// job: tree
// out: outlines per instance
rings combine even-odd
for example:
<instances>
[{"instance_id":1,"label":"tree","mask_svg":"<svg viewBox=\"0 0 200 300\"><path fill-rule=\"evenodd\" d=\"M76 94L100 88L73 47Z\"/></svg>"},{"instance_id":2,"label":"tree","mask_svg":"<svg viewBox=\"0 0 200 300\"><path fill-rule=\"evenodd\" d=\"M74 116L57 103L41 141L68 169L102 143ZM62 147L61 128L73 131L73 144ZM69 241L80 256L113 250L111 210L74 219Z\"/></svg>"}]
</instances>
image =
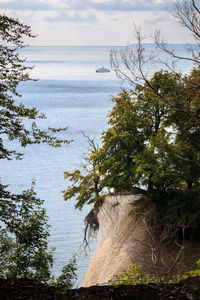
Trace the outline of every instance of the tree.
<instances>
[{"instance_id":1,"label":"tree","mask_svg":"<svg viewBox=\"0 0 200 300\"><path fill-rule=\"evenodd\" d=\"M68 189L63 191L64 200L68 200L75 197L77 202L75 208L81 209L86 204L91 204L97 202L102 202L103 198L101 194L102 190L103 190L103 186L101 182L101 174L99 170L99 165L97 153L98 153L99 149L98 145L96 145L94 139L89 138L88 136L84 135L87 139L90 147L90 151L88 156L84 157L82 165L82 170L77 169L72 172L67 172L69 171L64 172L65 179L70 179L68 180L73 184L67 188Z\"/></svg>"},{"instance_id":2,"label":"tree","mask_svg":"<svg viewBox=\"0 0 200 300\"><path fill-rule=\"evenodd\" d=\"M85 204L94 204L93 209L89 212L84 221L85 225L83 242L85 253L88 246L89 247L90 238L92 237L99 228L97 216L100 206L102 205L105 193L109 189L105 189L105 185L103 184L102 179L101 173L99 169L99 146L95 143L94 139L90 138L83 133L83 134L87 139L90 147L89 154L83 158L83 162L80 169L76 169L72 172L64 172L65 179L68 179L71 184L63 192L64 200L69 200L72 198L76 200L75 208L81 210Z\"/></svg>"},{"instance_id":3,"label":"tree","mask_svg":"<svg viewBox=\"0 0 200 300\"><path fill-rule=\"evenodd\" d=\"M13 216L5 219L6 226L1 230L0 249L1 254L0 267L0 276L4 278L14 277L17 278L34 278L41 282L47 282L51 276L51 268L53 264L53 252L48 251L49 226L48 226L46 213L44 208L42 208L43 201L37 198L33 188L32 188L19 195L18 199L17 208Z\"/></svg>"},{"instance_id":4,"label":"tree","mask_svg":"<svg viewBox=\"0 0 200 300\"><path fill-rule=\"evenodd\" d=\"M98 158L98 170L101 174L102 183L105 187L118 189L129 188L134 184L147 186L149 190L157 188L163 191L170 187L177 188L184 185L191 187L199 182L199 150L197 141L199 137L199 59L199 27L200 9L194 0L187 1L181 0L175 2L174 15L180 22L193 36L196 42L196 51L189 48L190 57L179 57L167 47L158 30L154 36L155 46L170 55L171 61L159 59L154 49L147 55L144 43L145 37L142 33L140 28L134 25L135 34L137 42L136 46L128 46L118 51L113 49L110 54L112 68L120 79L128 81L134 87L133 91L124 91L112 99L115 104L109 115L109 122L110 128L101 135L103 144L96 154ZM188 76L175 71L175 60L188 59L197 64ZM166 69L159 71L152 76L151 68L159 61Z\"/></svg>"},{"instance_id":5,"label":"tree","mask_svg":"<svg viewBox=\"0 0 200 300\"><path fill-rule=\"evenodd\" d=\"M145 37L142 33L140 28L134 25L135 34L137 43L136 46L129 45L124 49L111 51L111 66L119 78L126 80L138 91L138 99L142 108L147 112L145 121L149 126L153 126L154 130L163 123L160 120L160 111L163 106L168 109L167 118L163 128L155 136L150 134L151 140L151 146L142 154L138 157L139 172L138 176L142 179L141 183L146 185L149 180L145 173L151 173L154 178L154 185L158 185L157 179L161 183L159 174L162 175L158 170L164 166L162 173L163 181L162 185L164 188L170 186L173 181L175 183L174 187L177 187L177 180L178 178L178 186L186 184L190 188L199 182L199 150L197 140L199 137L199 101L194 99L199 99L199 61L200 11L199 4L193 0L187 1L181 0L175 2L173 14L181 24L194 38L195 45L191 45L188 49L188 56L184 57L177 55L175 51L166 44L166 40L162 37L160 31L156 31L154 35L154 40L156 47L166 54L166 59L159 57L159 52L155 52L155 48L151 53L146 53L144 41ZM194 68L188 76L179 73L176 69L176 62L184 60L189 60L195 64ZM151 66L155 67L156 62L159 62L158 67L163 66L169 72L165 72L165 76L159 72L155 73L153 77L151 75ZM159 104L153 108L154 118L151 111L153 98ZM154 119L155 124L150 124ZM165 161L165 166L160 163ZM151 165L148 161L152 161ZM153 182L150 185L152 188Z\"/></svg>"},{"instance_id":6,"label":"tree","mask_svg":"<svg viewBox=\"0 0 200 300\"><path fill-rule=\"evenodd\" d=\"M26 108L23 104L16 105L14 97L20 97L17 91L17 88L20 82L31 80L27 72L30 68L25 65L25 60L20 58L18 50L25 47L23 40L23 36L33 37L31 34L31 30L29 26L22 24L18 19L10 18L4 15L0 15L0 37L1 41L0 50L0 95L1 103L0 107L1 111L0 128L0 159L11 159L14 157L19 158L23 155L15 151L6 149L4 145L4 140L5 136L10 140L18 139L22 147L24 147L29 144L42 143L47 143L55 147L59 147L64 143L69 143L69 141L57 139L53 134L62 130L66 130L66 128L62 129L49 128L47 131L39 129L34 121L31 122L31 130L23 124L24 119L31 120L35 120L38 118L45 118L44 114L39 113L36 108Z\"/></svg>"},{"instance_id":7,"label":"tree","mask_svg":"<svg viewBox=\"0 0 200 300\"><path fill-rule=\"evenodd\" d=\"M35 120L39 118L45 118L45 115L39 113L36 108L28 108L21 104L15 104L15 97L20 97L17 91L17 88L20 82L31 80L27 72L30 68L25 65L25 60L20 58L19 51L18 50L25 47L23 40L23 36L33 37L30 27L21 23L18 19L11 18L4 15L0 15L0 38L1 42L0 47L0 111L1 115L0 122L0 159L21 159L23 155L22 153L17 153L15 149L7 149L4 144L6 138L10 140L18 140L22 147L32 144L47 143L54 147L59 147L63 144L69 143L69 141L58 139L55 134L67 128L60 129L50 128L46 131L39 128L36 123ZM17 199L17 196L9 194L9 192L5 190L5 186L0 184L1 199L0 204L2 211L6 213L10 210L14 209L14 204ZM30 120L30 126L24 125L24 120Z\"/></svg>"},{"instance_id":8,"label":"tree","mask_svg":"<svg viewBox=\"0 0 200 300\"><path fill-rule=\"evenodd\" d=\"M131 188L135 182L135 156L144 150L144 137L142 132L139 127L139 123L140 121L137 114L136 104L133 100L130 93L123 90L116 97L112 97L114 106L108 116L109 118L108 124L111 126L106 131L102 133L102 146L97 154L99 157L98 164L99 162L99 169L103 177L102 184L108 188L113 188L117 191Z\"/></svg>"},{"instance_id":9,"label":"tree","mask_svg":"<svg viewBox=\"0 0 200 300\"><path fill-rule=\"evenodd\" d=\"M191 80L197 82L199 78L198 69L194 69L191 74L183 78L169 71L162 71L157 72L141 86L140 84L136 86L134 91L130 90L129 92L123 91L117 97L113 97L114 106L112 110L109 114L109 119L108 124L111 126L102 135L102 145L97 153L99 169L101 173L102 183L105 187L112 188L116 191L133 187L133 185L147 187L149 191L155 188L163 192L168 188L178 189L185 184L189 187L198 183L200 175L198 166L199 162L199 154L198 143L194 142L198 139L199 119L196 112L199 110L199 103L195 101L197 86L191 84Z\"/></svg>"},{"instance_id":10,"label":"tree","mask_svg":"<svg viewBox=\"0 0 200 300\"><path fill-rule=\"evenodd\" d=\"M198 137L199 123L199 118L197 112L199 109L199 104L195 101L197 86L191 84L191 78L198 81L199 77L197 69L192 70L191 74L182 77L172 72L164 71L156 72L150 80L142 86L136 86L136 90L138 105L137 113L141 119L145 134L145 143L150 146L146 148L146 152L142 153L138 156L138 161L139 171L138 176L145 179L140 184L153 184L157 189L164 190L168 187L178 188L184 182L190 188L192 183L197 184L199 178L198 157L199 149L195 141ZM151 176L153 182L148 182ZM194 73L196 78L194 79Z\"/></svg>"},{"instance_id":11,"label":"tree","mask_svg":"<svg viewBox=\"0 0 200 300\"><path fill-rule=\"evenodd\" d=\"M77 280L76 269L76 259L75 255L74 255L68 264L64 266L62 270L62 274L58 277L56 282L53 283L54 286L58 287L63 290L72 289L76 280Z\"/></svg>"},{"instance_id":12,"label":"tree","mask_svg":"<svg viewBox=\"0 0 200 300\"><path fill-rule=\"evenodd\" d=\"M42 207L43 201L36 197L33 187L30 189L19 194L10 193L7 185L0 183L0 251L1 255L0 260L0 277L6 278L11 277L18 277L33 278L46 283L51 277L51 269L53 262L53 253L48 248L49 227L47 221L46 211ZM15 99L20 96L17 90L19 83L31 80L28 73L29 68L25 64L25 60L20 58L19 50L25 47L23 40L24 36L29 37L33 37L30 27L22 23L17 19L8 17L5 15L0 15L0 159L21 159L23 154L18 152L14 149L8 149L5 145L5 140L17 140L23 148L30 144L46 143L54 147L59 147L63 144L68 144L69 140L62 140L57 137L57 133L67 128L49 128L46 130L41 130L37 125L36 120L40 118L45 118L44 114L39 113L36 108L28 108L21 104L16 104ZM65 277L66 281L72 265L74 269L75 260L68 267L68 272ZM30 122L23 122L26 120Z\"/></svg>"},{"instance_id":13,"label":"tree","mask_svg":"<svg viewBox=\"0 0 200 300\"><path fill-rule=\"evenodd\" d=\"M18 195L18 202L17 209L13 215L13 217L6 218L6 226L0 230L0 278L24 278L33 279L39 282L52 285L60 288L64 290L72 288L77 279L76 270L76 257L74 255L70 262L63 267L61 274L55 279L52 273L52 269L54 261L54 249L49 250L48 244L49 232L48 217L47 219L46 211L42 206L44 201L37 198L35 193L32 186L32 188L24 192L20 195Z\"/></svg>"},{"instance_id":14,"label":"tree","mask_svg":"<svg viewBox=\"0 0 200 300\"><path fill-rule=\"evenodd\" d=\"M94 203L98 197L91 197L93 190L95 177L101 188L97 188L98 194L105 188L114 188L116 192L125 189L130 189L135 185L139 187L144 186L150 191L154 189L164 192L168 189L177 189L190 188L198 185L200 177L199 160L199 114L198 88L199 80L199 68L194 68L189 75L178 76L172 72L162 70L157 72L145 83L136 85L134 90L128 92L124 90L115 97L112 98L114 105L108 116L109 118L108 123L110 127L102 133L102 146L92 150L88 160L93 165L90 170L85 167L85 174L76 169L73 173L66 172L65 175L75 184L68 188L64 195L65 201L79 193L77 207L81 206L85 203Z\"/></svg>"},{"instance_id":15,"label":"tree","mask_svg":"<svg viewBox=\"0 0 200 300\"><path fill-rule=\"evenodd\" d=\"M134 32L136 40L136 45L129 45L121 50L112 49L110 54L111 64L112 68L120 79L128 81L131 85L142 84L145 82L148 84L148 80L151 76L152 72L151 69L156 67L166 69L171 72L173 72L178 76L180 76L176 69L177 63L186 60L193 62L197 67L200 63L199 55L200 51L199 41L200 39L200 10L199 3L194 0L176 0L174 3L174 8L171 13L193 38L194 43L186 46L188 54L187 56L182 56L177 54L173 47L168 44L166 38L163 37L160 30L155 31L152 42L156 44L152 51L147 50L145 43L146 37L142 32L141 28L136 26L134 22ZM155 51L158 49L162 51ZM165 57L162 55L165 54Z\"/></svg>"},{"instance_id":16,"label":"tree","mask_svg":"<svg viewBox=\"0 0 200 300\"><path fill-rule=\"evenodd\" d=\"M166 40L162 37L161 33L158 29L154 35L154 41L159 49L160 49L170 56L171 59L173 59L173 63L178 60L189 60L198 65L200 64L199 54L200 50L199 42L200 40L200 21L199 23L200 15L200 7L198 2L194 0L185 1L187 0L177 0L174 4L174 9L172 12L172 14L178 21L189 33L194 39L194 44L187 47L188 52L188 56L186 57L178 55L175 51L166 44ZM165 65L168 67L168 64Z\"/></svg>"}]
</instances>

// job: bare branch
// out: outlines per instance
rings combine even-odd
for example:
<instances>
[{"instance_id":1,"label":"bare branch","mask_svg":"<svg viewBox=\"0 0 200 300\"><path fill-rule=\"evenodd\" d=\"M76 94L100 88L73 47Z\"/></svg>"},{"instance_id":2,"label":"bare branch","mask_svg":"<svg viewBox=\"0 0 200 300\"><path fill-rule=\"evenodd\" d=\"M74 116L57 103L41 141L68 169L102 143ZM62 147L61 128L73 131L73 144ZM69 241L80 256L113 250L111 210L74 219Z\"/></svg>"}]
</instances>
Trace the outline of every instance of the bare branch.
<instances>
[{"instance_id":1,"label":"bare branch","mask_svg":"<svg viewBox=\"0 0 200 300\"><path fill-rule=\"evenodd\" d=\"M144 46L144 42L146 38L142 33L141 28L133 24L134 28L134 33L137 43L136 45L131 45L124 48L120 50L112 49L110 55L111 63L111 67L115 72L118 77L123 81L128 81L132 85L141 85L144 81L148 83L147 79L151 69L151 64L153 64L155 59L155 54L152 50L148 55Z\"/></svg>"},{"instance_id":2,"label":"bare branch","mask_svg":"<svg viewBox=\"0 0 200 300\"><path fill-rule=\"evenodd\" d=\"M200 39L200 21L199 23L200 17L200 11L196 4L194 0L190 1L182 0L175 2L175 9L173 14L175 18L177 18L181 25L188 29L193 36L198 42Z\"/></svg>"},{"instance_id":3,"label":"bare branch","mask_svg":"<svg viewBox=\"0 0 200 300\"><path fill-rule=\"evenodd\" d=\"M163 64L171 71L172 71L179 76L181 76L175 70L175 68L177 61L184 60L199 64L200 63L200 59L196 54L195 56L194 48L188 48L188 53L192 53L192 55L190 56L183 56L177 55L173 49L169 47L169 46L166 41L161 35L161 34L160 30L156 30L154 33L153 38L155 45L156 43L157 48L164 52L165 53L171 58L171 62L169 63L168 63L162 59L162 60L158 61ZM172 67L170 65L171 63Z\"/></svg>"}]
</instances>

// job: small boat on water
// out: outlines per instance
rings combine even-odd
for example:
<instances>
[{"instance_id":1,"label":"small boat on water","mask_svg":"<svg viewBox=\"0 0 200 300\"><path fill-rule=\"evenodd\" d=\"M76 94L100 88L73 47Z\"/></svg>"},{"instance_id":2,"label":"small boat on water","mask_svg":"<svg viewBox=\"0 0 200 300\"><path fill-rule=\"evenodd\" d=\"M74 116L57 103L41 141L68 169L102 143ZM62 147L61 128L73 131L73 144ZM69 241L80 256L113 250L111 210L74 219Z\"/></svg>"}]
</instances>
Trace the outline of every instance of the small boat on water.
<instances>
[{"instance_id":1,"label":"small boat on water","mask_svg":"<svg viewBox=\"0 0 200 300\"><path fill-rule=\"evenodd\" d=\"M95 71L98 73L106 73L110 72L110 70L106 68L103 67L98 69Z\"/></svg>"}]
</instances>

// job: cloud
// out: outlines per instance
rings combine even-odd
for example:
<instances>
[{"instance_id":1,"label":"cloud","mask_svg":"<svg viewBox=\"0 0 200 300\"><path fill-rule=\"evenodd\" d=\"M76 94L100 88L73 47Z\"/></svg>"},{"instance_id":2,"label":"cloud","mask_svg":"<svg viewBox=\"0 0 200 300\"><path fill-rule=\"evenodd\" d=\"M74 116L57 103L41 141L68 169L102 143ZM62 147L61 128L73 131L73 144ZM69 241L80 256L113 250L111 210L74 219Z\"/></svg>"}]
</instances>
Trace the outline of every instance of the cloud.
<instances>
[{"instance_id":1,"label":"cloud","mask_svg":"<svg viewBox=\"0 0 200 300\"><path fill-rule=\"evenodd\" d=\"M54 1L54 3L50 1L46 0L41 1L39 0L31 1L33 0L14 0L10 1L0 0L0 7L2 11L2 9L19 10L28 10L32 11L39 10L54 10L59 8L58 3L60 3L61 2Z\"/></svg>"},{"instance_id":2,"label":"cloud","mask_svg":"<svg viewBox=\"0 0 200 300\"><path fill-rule=\"evenodd\" d=\"M150 26L159 24L157 23L169 22L170 20L170 16L163 13L160 14L155 16L154 15L152 19L146 19L143 21L145 25L146 24Z\"/></svg>"},{"instance_id":3,"label":"cloud","mask_svg":"<svg viewBox=\"0 0 200 300\"><path fill-rule=\"evenodd\" d=\"M172 0L123 0L74 0L33 0L35 1L29 0L0 0L1 9L22 10L61 10L64 8L71 10L84 10L93 9L101 11L147 11L160 10L164 10L172 4Z\"/></svg>"},{"instance_id":4,"label":"cloud","mask_svg":"<svg viewBox=\"0 0 200 300\"><path fill-rule=\"evenodd\" d=\"M45 17L44 20L48 22L65 22L80 23L84 22L85 23L89 23L98 21L97 17L93 14L89 13L85 15L79 14L81 13L76 13L76 12L72 14L71 15L65 12L60 12L58 15L50 17Z\"/></svg>"},{"instance_id":5,"label":"cloud","mask_svg":"<svg viewBox=\"0 0 200 300\"><path fill-rule=\"evenodd\" d=\"M125 45L129 42L132 43L134 38L132 24L133 20L143 31L148 37L156 28L160 28L168 38L169 42L183 42L187 37L182 26L179 30L166 11L166 7L170 8L173 0L0 0L0 11L10 16L19 18L23 22L31 26L33 33L38 35L31 44L44 45L53 44L57 45L61 44L70 45ZM27 43L31 43L28 39Z\"/></svg>"},{"instance_id":6,"label":"cloud","mask_svg":"<svg viewBox=\"0 0 200 300\"><path fill-rule=\"evenodd\" d=\"M96 10L109 11L145 11L160 10L164 10L169 6L172 4L172 0L167 0L165 1L159 0L110 0L104 1L86 0L85 1L81 0L71 0L70 2L68 1L64 3L67 3L71 8L72 9L81 10L91 8Z\"/></svg>"}]
</instances>

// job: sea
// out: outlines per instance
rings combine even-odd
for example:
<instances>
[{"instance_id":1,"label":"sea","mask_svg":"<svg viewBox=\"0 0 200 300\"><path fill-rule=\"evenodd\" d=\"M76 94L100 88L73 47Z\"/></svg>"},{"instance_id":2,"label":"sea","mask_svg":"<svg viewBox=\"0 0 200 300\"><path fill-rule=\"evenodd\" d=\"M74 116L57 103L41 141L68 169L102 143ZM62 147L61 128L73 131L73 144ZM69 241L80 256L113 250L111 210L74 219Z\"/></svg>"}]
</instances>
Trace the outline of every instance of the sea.
<instances>
[{"instance_id":1,"label":"sea","mask_svg":"<svg viewBox=\"0 0 200 300\"><path fill-rule=\"evenodd\" d=\"M88 153L89 146L85 134L100 144L102 132L108 128L107 116L113 105L110 97L117 95L121 87L129 88L128 82L123 83L112 70L108 73L96 73L96 69L103 67L110 68L110 52L112 48L120 49L124 47L96 46L29 46L21 51L21 56L27 59L26 66L35 66L29 72L31 77L38 80L20 84L18 90L22 97L16 99L16 102L21 103L28 107L35 107L47 116L47 120L38 120L38 125L44 129L49 127L69 127L65 132L60 133L60 137L73 141L60 148L53 148L44 144L32 145L22 149L17 141L7 142L7 147L14 147L25 154L23 160L1 160L1 169L3 170L1 178L2 183L9 184L9 191L20 192L29 188L34 178L37 196L43 199L49 220L50 228L50 234L49 247L55 247L55 263L52 271L55 277L59 275L63 266L69 262L73 255L77 253L77 270L78 280L75 286L80 286L97 241L97 237L94 237L86 254L82 245L84 226L84 219L91 209L90 205L85 206L81 211L74 208L75 200L63 201L63 192L70 184L64 177L64 172L80 168L84 156ZM174 45L180 54L185 54L185 45ZM186 72L192 65L188 62L184 62L181 69ZM149 45L149 49L153 46Z\"/></svg>"}]
</instances>

